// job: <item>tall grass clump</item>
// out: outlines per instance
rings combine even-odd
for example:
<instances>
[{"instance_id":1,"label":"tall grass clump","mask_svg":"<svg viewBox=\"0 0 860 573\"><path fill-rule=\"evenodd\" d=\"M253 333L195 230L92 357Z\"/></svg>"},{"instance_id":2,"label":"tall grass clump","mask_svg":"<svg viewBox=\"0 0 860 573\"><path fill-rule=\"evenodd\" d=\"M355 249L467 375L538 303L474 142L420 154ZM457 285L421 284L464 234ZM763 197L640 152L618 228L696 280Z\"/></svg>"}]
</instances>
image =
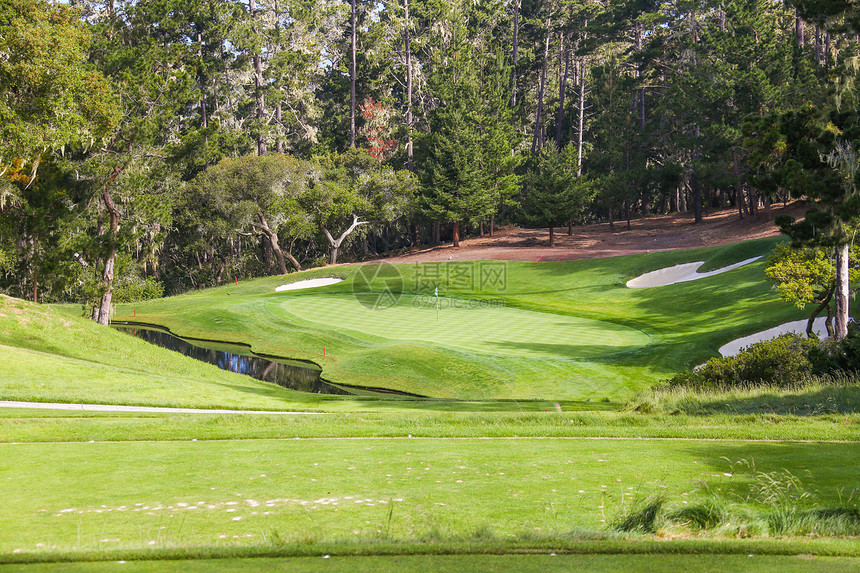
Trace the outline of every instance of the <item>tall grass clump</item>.
<instances>
[{"instance_id":1,"label":"tall grass clump","mask_svg":"<svg viewBox=\"0 0 860 573\"><path fill-rule=\"evenodd\" d=\"M838 373L818 376L812 375L791 384L784 385L762 384L749 384L733 386L693 387L662 385L639 395L627 403L627 409L640 413L651 413L658 412L703 415L720 413L731 414L782 414L800 416L813 416L833 414L850 414L860 412L860 376L855 373Z\"/></svg>"},{"instance_id":2,"label":"tall grass clump","mask_svg":"<svg viewBox=\"0 0 860 573\"><path fill-rule=\"evenodd\" d=\"M653 495L635 504L628 510L623 512L615 521L613 528L618 531L625 532L656 533L658 516L660 515L666 502L665 496L661 495Z\"/></svg>"},{"instance_id":3,"label":"tall grass clump","mask_svg":"<svg viewBox=\"0 0 860 573\"><path fill-rule=\"evenodd\" d=\"M746 471L750 473L746 491L722 488L714 491L706 482L700 488L699 499L691 498L678 503L669 501L666 493L646 498L621 511L610 527L614 530L625 533L668 534L678 535L691 534L722 537L762 537L809 536L854 537L860 535L860 510L857 506L857 490L853 490L835 506L825 507L817 505L817 495L806 488L801 477L785 469L769 472L756 471L754 463L741 460L731 465L732 472L739 477Z\"/></svg>"}]
</instances>

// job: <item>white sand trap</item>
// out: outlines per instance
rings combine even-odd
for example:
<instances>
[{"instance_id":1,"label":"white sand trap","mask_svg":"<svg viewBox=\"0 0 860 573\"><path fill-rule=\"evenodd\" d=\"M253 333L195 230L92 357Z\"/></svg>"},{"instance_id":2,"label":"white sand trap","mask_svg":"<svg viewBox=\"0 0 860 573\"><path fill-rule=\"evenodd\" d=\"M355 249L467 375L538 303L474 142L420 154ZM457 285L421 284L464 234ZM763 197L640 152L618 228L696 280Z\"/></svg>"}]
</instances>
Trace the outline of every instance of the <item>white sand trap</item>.
<instances>
[{"instance_id":1,"label":"white sand trap","mask_svg":"<svg viewBox=\"0 0 860 573\"><path fill-rule=\"evenodd\" d=\"M278 292L302 289L314 288L332 285L343 281L345 279L330 277L325 278L321 278L301 280L293 283L283 285L276 287L275 291Z\"/></svg>"},{"instance_id":2,"label":"white sand trap","mask_svg":"<svg viewBox=\"0 0 860 573\"><path fill-rule=\"evenodd\" d=\"M755 343L772 339L783 334L790 333L805 335L807 320L792 321L745 337L739 338L728 343L719 348L719 352L723 357L736 355L743 348L747 347ZM827 317L819 317L815 319L813 329L815 333L820 338L828 337L825 324Z\"/></svg>"},{"instance_id":3,"label":"white sand trap","mask_svg":"<svg viewBox=\"0 0 860 573\"><path fill-rule=\"evenodd\" d=\"M722 268L702 273L697 272L698 268L703 265L704 261L681 264L646 273L628 281L625 285L629 288L644 288L664 286L701 279L720 274L733 270L762 258L761 256L756 256Z\"/></svg>"}]
</instances>

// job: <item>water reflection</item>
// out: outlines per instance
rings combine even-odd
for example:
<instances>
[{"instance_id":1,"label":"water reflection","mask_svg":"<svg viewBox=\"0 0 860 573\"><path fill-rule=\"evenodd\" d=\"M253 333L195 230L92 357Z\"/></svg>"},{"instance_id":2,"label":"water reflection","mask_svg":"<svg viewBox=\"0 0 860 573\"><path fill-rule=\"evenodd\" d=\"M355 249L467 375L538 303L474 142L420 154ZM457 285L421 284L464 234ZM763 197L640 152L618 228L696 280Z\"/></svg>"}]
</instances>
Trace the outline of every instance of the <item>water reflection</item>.
<instances>
[{"instance_id":1,"label":"water reflection","mask_svg":"<svg viewBox=\"0 0 860 573\"><path fill-rule=\"evenodd\" d=\"M127 326L114 326L117 330L137 337L154 344L215 365L222 369L250 376L257 379L277 384L286 388L310 393L346 395L350 392L327 383L320 378L321 370L312 364L284 359L267 359L252 355L248 349L242 346L223 343L212 343L201 341L196 345L162 330Z\"/></svg>"}]
</instances>

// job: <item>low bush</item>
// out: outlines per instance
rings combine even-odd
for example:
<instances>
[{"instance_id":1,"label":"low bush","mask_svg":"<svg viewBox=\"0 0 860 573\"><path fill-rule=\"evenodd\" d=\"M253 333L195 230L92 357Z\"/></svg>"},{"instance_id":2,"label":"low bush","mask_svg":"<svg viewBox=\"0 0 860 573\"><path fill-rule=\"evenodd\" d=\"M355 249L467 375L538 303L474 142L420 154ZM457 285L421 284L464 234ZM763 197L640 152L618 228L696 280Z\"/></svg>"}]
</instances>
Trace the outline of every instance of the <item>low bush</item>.
<instances>
[{"instance_id":1,"label":"low bush","mask_svg":"<svg viewBox=\"0 0 860 573\"><path fill-rule=\"evenodd\" d=\"M825 375L837 372L851 372L860 370L860 329L853 322L849 327L847 337L840 341L825 340L810 349L808 355L813 374Z\"/></svg>"},{"instance_id":2,"label":"low bush","mask_svg":"<svg viewBox=\"0 0 860 573\"><path fill-rule=\"evenodd\" d=\"M143 281L139 281L131 280L117 284L114 288L113 301L117 303L129 303L155 299L163 297L164 293L164 288L161 282L152 277L148 277Z\"/></svg>"},{"instance_id":3,"label":"low bush","mask_svg":"<svg viewBox=\"0 0 860 573\"><path fill-rule=\"evenodd\" d=\"M680 373L668 381L668 387L683 387L701 389L766 385L780 387L791 386L809 377L813 372L812 365L808 356L810 350L816 347L817 342L794 334L786 334L773 339L753 344L734 356L713 358L697 369Z\"/></svg>"}]
</instances>

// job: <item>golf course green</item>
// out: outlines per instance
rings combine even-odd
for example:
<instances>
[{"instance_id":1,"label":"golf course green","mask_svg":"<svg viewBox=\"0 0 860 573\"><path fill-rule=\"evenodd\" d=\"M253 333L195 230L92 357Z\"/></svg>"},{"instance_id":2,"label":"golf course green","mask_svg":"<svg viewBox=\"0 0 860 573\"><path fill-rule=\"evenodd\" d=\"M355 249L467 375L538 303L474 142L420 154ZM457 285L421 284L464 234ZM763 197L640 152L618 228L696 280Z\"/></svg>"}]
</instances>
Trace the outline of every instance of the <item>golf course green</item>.
<instances>
[{"instance_id":1,"label":"golf course green","mask_svg":"<svg viewBox=\"0 0 860 573\"><path fill-rule=\"evenodd\" d=\"M683 369L708 360L723 343L804 316L800 311L780 301L763 276L764 259L725 273L690 282L654 288L630 289L624 283L640 274L684 262L704 260L706 268L717 268L770 252L778 237L725 246L581 261L537 263L488 261L385 265L343 265L280 277L271 277L133 305L119 305L114 319L165 326L178 336L249 344L256 353L310 360L320 364L325 379L337 384L391 389L424 396L470 399L624 400ZM275 292L280 285L321 277L337 277L345 280L328 286Z\"/></svg>"}]
</instances>

